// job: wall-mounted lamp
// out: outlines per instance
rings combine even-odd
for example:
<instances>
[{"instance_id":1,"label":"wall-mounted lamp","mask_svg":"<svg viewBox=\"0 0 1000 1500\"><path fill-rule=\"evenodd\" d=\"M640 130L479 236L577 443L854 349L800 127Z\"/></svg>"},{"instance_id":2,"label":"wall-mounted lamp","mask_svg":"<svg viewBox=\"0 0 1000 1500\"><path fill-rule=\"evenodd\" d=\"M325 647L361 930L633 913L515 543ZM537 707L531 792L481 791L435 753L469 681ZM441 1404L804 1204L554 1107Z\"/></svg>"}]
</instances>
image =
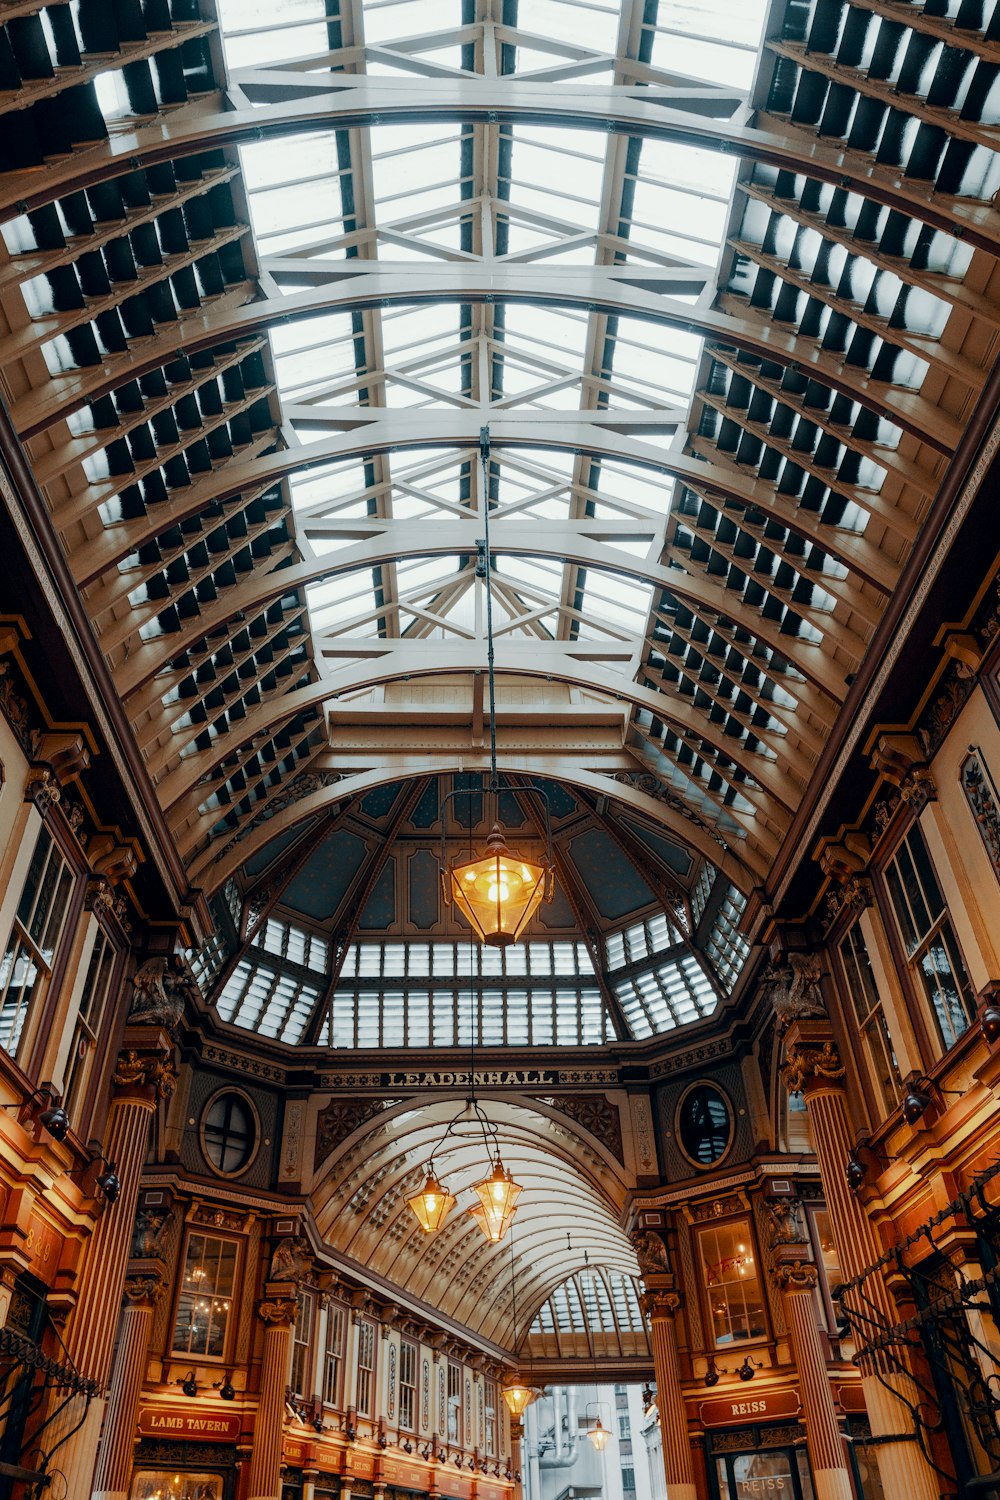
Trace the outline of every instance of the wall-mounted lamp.
<instances>
[{"instance_id":1,"label":"wall-mounted lamp","mask_svg":"<svg viewBox=\"0 0 1000 1500\"><path fill-rule=\"evenodd\" d=\"M183 1379L179 1379L175 1382L181 1387L183 1393L186 1397L193 1398L198 1395L198 1388L195 1376L195 1372L192 1368Z\"/></svg>"},{"instance_id":2,"label":"wall-mounted lamp","mask_svg":"<svg viewBox=\"0 0 1000 1500\"><path fill-rule=\"evenodd\" d=\"M231 1371L225 1371L223 1383L213 1382L214 1388L218 1389L220 1398L227 1401L231 1401L235 1399L236 1391L231 1379Z\"/></svg>"},{"instance_id":3,"label":"wall-mounted lamp","mask_svg":"<svg viewBox=\"0 0 1000 1500\"><path fill-rule=\"evenodd\" d=\"M867 1152L876 1165L880 1165L879 1157L874 1148L868 1140L861 1140L852 1148L845 1166L845 1176L850 1190L856 1194L860 1189L867 1177L869 1168L861 1158L861 1152Z\"/></svg>"},{"instance_id":4,"label":"wall-mounted lamp","mask_svg":"<svg viewBox=\"0 0 1000 1500\"><path fill-rule=\"evenodd\" d=\"M911 1126L917 1123L937 1096L961 1097L961 1090L946 1090L928 1077L914 1074L907 1081L907 1091L902 1101L901 1110L904 1118Z\"/></svg>"},{"instance_id":5,"label":"wall-mounted lamp","mask_svg":"<svg viewBox=\"0 0 1000 1500\"><path fill-rule=\"evenodd\" d=\"M720 1370L716 1363L714 1354L708 1356L707 1367L704 1379L704 1384L708 1387L713 1387L718 1384L722 1374L728 1373L728 1370Z\"/></svg>"},{"instance_id":6,"label":"wall-mounted lamp","mask_svg":"<svg viewBox=\"0 0 1000 1500\"><path fill-rule=\"evenodd\" d=\"M1000 1041L1000 1000L994 996L990 996L986 1000L980 1012L980 1023L982 1034L986 1042L991 1046Z\"/></svg>"},{"instance_id":7,"label":"wall-mounted lamp","mask_svg":"<svg viewBox=\"0 0 1000 1500\"><path fill-rule=\"evenodd\" d=\"M17 1110L19 1114L19 1122L23 1124L28 1119L32 1119L52 1136L58 1142L63 1141L69 1132L71 1122L65 1109L57 1103L57 1096L48 1088L44 1086L34 1090L23 1100L18 1103L3 1105L4 1110ZM31 1110L32 1103L45 1104L44 1108Z\"/></svg>"},{"instance_id":8,"label":"wall-mounted lamp","mask_svg":"<svg viewBox=\"0 0 1000 1500\"><path fill-rule=\"evenodd\" d=\"M753 1363L748 1354L736 1373L742 1381L749 1381L753 1379L757 1370L763 1368L763 1363Z\"/></svg>"}]
</instances>

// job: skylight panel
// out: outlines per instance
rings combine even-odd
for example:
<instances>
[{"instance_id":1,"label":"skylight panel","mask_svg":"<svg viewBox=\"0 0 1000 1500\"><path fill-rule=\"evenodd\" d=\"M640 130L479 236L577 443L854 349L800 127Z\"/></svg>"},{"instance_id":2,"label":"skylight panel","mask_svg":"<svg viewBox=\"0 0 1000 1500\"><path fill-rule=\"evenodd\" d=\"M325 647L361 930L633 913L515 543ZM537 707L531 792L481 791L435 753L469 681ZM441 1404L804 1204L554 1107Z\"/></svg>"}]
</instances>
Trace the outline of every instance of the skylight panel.
<instances>
[{"instance_id":1,"label":"skylight panel","mask_svg":"<svg viewBox=\"0 0 1000 1500\"><path fill-rule=\"evenodd\" d=\"M596 52L611 52L615 50L621 6L608 0L518 0L518 28L529 35L533 34L564 42L574 47L583 45Z\"/></svg>"}]
</instances>

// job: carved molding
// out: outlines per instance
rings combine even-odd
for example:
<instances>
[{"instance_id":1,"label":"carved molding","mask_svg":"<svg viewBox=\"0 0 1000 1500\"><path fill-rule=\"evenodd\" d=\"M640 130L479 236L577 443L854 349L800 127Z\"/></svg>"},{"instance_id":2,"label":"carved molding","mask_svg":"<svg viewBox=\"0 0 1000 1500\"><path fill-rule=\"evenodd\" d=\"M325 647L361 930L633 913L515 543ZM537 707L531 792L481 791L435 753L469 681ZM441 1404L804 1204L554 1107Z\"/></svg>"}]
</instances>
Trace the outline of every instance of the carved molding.
<instances>
[{"instance_id":1,"label":"carved molding","mask_svg":"<svg viewBox=\"0 0 1000 1500\"><path fill-rule=\"evenodd\" d=\"M643 1313L652 1320L660 1318L674 1318L682 1305L682 1294L673 1288L652 1288L645 1291L640 1298L640 1303Z\"/></svg>"},{"instance_id":2,"label":"carved molding","mask_svg":"<svg viewBox=\"0 0 1000 1500\"><path fill-rule=\"evenodd\" d=\"M276 1299L262 1301L258 1307L258 1315L267 1325L284 1326L290 1325L294 1321L296 1314L296 1302L292 1299Z\"/></svg>"},{"instance_id":3,"label":"carved molding","mask_svg":"<svg viewBox=\"0 0 1000 1500\"><path fill-rule=\"evenodd\" d=\"M125 1278L123 1289L124 1299L130 1306L154 1308L166 1291L166 1281L156 1274L144 1274Z\"/></svg>"},{"instance_id":4,"label":"carved molding","mask_svg":"<svg viewBox=\"0 0 1000 1500\"><path fill-rule=\"evenodd\" d=\"M772 1199L764 1199L762 1205L770 1236L770 1245L777 1246L807 1243L808 1238L800 1203L796 1197L780 1197Z\"/></svg>"}]
</instances>

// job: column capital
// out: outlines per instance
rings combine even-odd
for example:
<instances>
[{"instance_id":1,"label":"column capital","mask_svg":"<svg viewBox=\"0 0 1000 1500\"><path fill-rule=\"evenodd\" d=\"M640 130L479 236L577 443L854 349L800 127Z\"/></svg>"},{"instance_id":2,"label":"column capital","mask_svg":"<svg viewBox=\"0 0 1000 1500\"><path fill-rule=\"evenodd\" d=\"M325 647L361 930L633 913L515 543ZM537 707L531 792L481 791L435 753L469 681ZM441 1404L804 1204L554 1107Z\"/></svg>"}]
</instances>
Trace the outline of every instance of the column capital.
<instances>
[{"instance_id":1,"label":"column capital","mask_svg":"<svg viewBox=\"0 0 1000 1500\"><path fill-rule=\"evenodd\" d=\"M808 1028L798 1025L790 1031L783 1064L780 1070L783 1082L789 1093L800 1093L809 1086L821 1082L826 1084L841 1083L846 1076L846 1069L836 1044L829 1034L810 1036Z\"/></svg>"},{"instance_id":2,"label":"column capital","mask_svg":"<svg viewBox=\"0 0 1000 1500\"><path fill-rule=\"evenodd\" d=\"M124 1300L128 1306L154 1308L161 1299L166 1289L166 1279L162 1270L136 1267L125 1279L123 1290Z\"/></svg>"},{"instance_id":3,"label":"column capital","mask_svg":"<svg viewBox=\"0 0 1000 1500\"><path fill-rule=\"evenodd\" d=\"M267 1325L288 1326L293 1322L296 1316L297 1306L295 1299L289 1297L269 1298L261 1302L258 1306L258 1315Z\"/></svg>"},{"instance_id":4,"label":"column capital","mask_svg":"<svg viewBox=\"0 0 1000 1500\"><path fill-rule=\"evenodd\" d=\"M118 1054L113 1079L116 1097L133 1097L152 1104L169 1097L173 1093L177 1079L176 1069L170 1057L165 1050L154 1046L149 1050L128 1046Z\"/></svg>"},{"instance_id":5,"label":"column capital","mask_svg":"<svg viewBox=\"0 0 1000 1500\"><path fill-rule=\"evenodd\" d=\"M673 1278L669 1278L670 1284L654 1286L647 1285L645 1292L640 1296L640 1304L644 1313L652 1319L659 1318L673 1318L683 1305L682 1295L673 1284Z\"/></svg>"},{"instance_id":6,"label":"column capital","mask_svg":"<svg viewBox=\"0 0 1000 1500\"><path fill-rule=\"evenodd\" d=\"M781 1292L812 1291L818 1284L818 1267L813 1261L793 1260L778 1260L772 1267L770 1273L773 1285Z\"/></svg>"}]
</instances>

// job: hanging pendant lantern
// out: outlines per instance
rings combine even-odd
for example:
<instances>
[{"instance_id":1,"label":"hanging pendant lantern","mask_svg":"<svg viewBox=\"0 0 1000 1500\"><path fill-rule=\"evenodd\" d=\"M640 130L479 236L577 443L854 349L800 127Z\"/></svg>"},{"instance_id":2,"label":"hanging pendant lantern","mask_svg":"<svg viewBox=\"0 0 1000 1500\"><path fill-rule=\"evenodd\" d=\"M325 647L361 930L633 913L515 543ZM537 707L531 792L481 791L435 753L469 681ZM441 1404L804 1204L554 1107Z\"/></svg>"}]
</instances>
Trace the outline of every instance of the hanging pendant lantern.
<instances>
[{"instance_id":1,"label":"hanging pendant lantern","mask_svg":"<svg viewBox=\"0 0 1000 1500\"><path fill-rule=\"evenodd\" d=\"M480 1205L475 1205L467 1209L468 1214L475 1222L489 1243L496 1244L502 1240L516 1217L514 1209L501 1218L489 1213Z\"/></svg>"},{"instance_id":2,"label":"hanging pendant lantern","mask_svg":"<svg viewBox=\"0 0 1000 1500\"><path fill-rule=\"evenodd\" d=\"M551 900L553 876L551 859L544 862L524 857L509 850L501 825L495 823L487 841L487 853L484 857L459 864L441 865L445 902L456 906L467 919L481 941L490 946L504 947L516 943L528 922L543 900Z\"/></svg>"},{"instance_id":3,"label":"hanging pendant lantern","mask_svg":"<svg viewBox=\"0 0 1000 1500\"><path fill-rule=\"evenodd\" d=\"M426 1234L433 1234L439 1229L444 1219L457 1201L437 1179L429 1165L425 1182L420 1192L405 1200Z\"/></svg>"},{"instance_id":4,"label":"hanging pendant lantern","mask_svg":"<svg viewBox=\"0 0 1000 1500\"><path fill-rule=\"evenodd\" d=\"M598 1417L593 1428L589 1429L587 1435L597 1451L602 1453L610 1438L610 1434L603 1426L599 1417Z\"/></svg>"},{"instance_id":5,"label":"hanging pendant lantern","mask_svg":"<svg viewBox=\"0 0 1000 1500\"><path fill-rule=\"evenodd\" d=\"M500 1222L509 1219L515 1208L516 1202L522 1191L522 1187L514 1181L512 1174L504 1168L498 1153L489 1177L473 1185L473 1190L479 1198L483 1211L491 1221Z\"/></svg>"},{"instance_id":6,"label":"hanging pendant lantern","mask_svg":"<svg viewBox=\"0 0 1000 1500\"><path fill-rule=\"evenodd\" d=\"M516 1419L520 1418L527 1407L535 1401L541 1393L538 1388L526 1384L517 1377L512 1377L509 1381L505 1383L502 1389L502 1394L512 1417Z\"/></svg>"}]
</instances>

